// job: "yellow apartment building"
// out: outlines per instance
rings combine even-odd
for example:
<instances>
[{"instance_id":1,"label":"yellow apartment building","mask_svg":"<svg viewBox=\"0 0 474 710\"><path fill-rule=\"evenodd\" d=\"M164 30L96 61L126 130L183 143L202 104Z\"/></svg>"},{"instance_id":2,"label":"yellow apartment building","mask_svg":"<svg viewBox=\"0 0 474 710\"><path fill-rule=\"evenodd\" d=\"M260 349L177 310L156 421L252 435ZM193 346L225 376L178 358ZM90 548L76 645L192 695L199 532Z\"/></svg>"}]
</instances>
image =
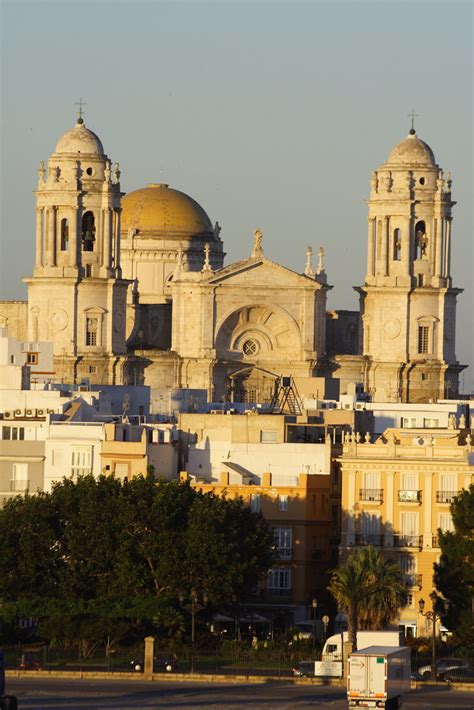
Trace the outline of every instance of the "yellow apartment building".
<instances>
[{"instance_id":1,"label":"yellow apartment building","mask_svg":"<svg viewBox=\"0 0 474 710\"><path fill-rule=\"evenodd\" d=\"M371 544L384 550L388 557L397 561L404 573L407 586L407 605L401 610L399 623L408 635L430 636L430 622L420 615L418 603L421 597L426 601L426 610L430 609L430 594L433 589L433 564L439 560L438 530L452 530L450 503L462 489L467 489L473 480L474 468L474 450L469 429L456 428L440 429L394 429L388 429L372 444L370 437L346 436L342 454L339 458L342 480L342 518L340 555L342 559L353 549Z\"/></svg>"},{"instance_id":2,"label":"yellow apartment building","mask_svg":"<svg viewBox=\"0 0 474 710\"><path fill-rule=\"evenodd\" d=\"M207 483L201 480L193 480L192 484L196 489L228 498L240 498L255 512L260 512L274 530L279 560L267 574L266 586L252 602L265 614L279 610L285 610L288 619L308 618L311 601L315 596L320 604L327 600L328 569L334 562L331 558L330 478L326 475L299 474L291 485L275 485L270 472L263 473L261 485L248 482L230 483L230 473L223 471L219 480ZM186 480L190 475L182 472L181 479Z\"/></svg>"}]
</instances>

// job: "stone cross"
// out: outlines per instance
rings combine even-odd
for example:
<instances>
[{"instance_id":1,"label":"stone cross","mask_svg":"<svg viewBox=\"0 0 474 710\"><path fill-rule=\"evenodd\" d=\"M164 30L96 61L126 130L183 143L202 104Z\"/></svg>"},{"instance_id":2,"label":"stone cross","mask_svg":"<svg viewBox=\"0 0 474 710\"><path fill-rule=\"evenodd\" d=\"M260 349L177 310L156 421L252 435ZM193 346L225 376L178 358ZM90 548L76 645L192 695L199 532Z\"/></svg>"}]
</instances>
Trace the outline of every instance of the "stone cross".
<instances>
[{"instance_id":1,"label":"stone cross","mask_svg":"<svg viewBox=\"0 0 474 710\"><path fill-rule=\"evenodd\" d=\"M78 120L79 123L83 123L83 106L88 105L83 100L81 96L79 100L79 101L74 104L80 108L77 110Z\"/></svg>"},{"instance_id":2,"label":"stone cross","mask_svg":"<svg viewBox=\"0 0 474 710\"><path fill-rule=\"evenodd\" d=\"M411 126L410 133L413 134L416 132L415 129L414 124L416 116L417 117L419 117L419 115L415 113L414 109L412 109L411 113L408 114L408 117L411 118Z\"/></svg>"},{"instance_id":3,"label":"stone cross","mask_svg":"<svg viewBox=\"0 0 474 710\"><path fill-rule=\"evenodd\" d=\"M314 272L312 266L312 259L313 251L311 246L308 246L306 252L306 263L305 270L304 272L306 276L313 276Z\"/></svg>"},{"instance_id":4,"label":"stone cross","mask_svg":"<svg viewBox=\"0 0 474 710\"><path fill-rule=\"evenodd\" d=\"M321 274L324 270L324 258L325 254L324 250L322 246L320 246L318 250L318 257L317 274Z\"/></svg>"},{"instance_id":5,"label":"stone cross","mask_svg":"<svg viewBox=\"0 0 474 710\"><path fill-rule=\"evenodd\" d=\"M209 243L206 243L204 247L204 256L205 254L204 263L202 268L202 272L212 272L212 268L210 264L210 247Z\"/></svg>"}]
</instances>

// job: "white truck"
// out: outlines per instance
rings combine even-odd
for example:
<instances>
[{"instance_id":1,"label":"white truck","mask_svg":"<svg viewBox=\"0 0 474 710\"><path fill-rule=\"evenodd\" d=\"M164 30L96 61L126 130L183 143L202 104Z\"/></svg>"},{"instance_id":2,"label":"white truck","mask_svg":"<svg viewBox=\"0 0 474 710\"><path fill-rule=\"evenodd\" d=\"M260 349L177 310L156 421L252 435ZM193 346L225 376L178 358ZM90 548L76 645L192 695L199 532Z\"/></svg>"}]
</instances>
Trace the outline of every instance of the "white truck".
<instances>
[{"instance_id":1,"label":"white truck","mask_svg":"<svg viewBox=\"0 0 474 710\"><path fill-rule=\"evenodd\" d=\"M347 696L349 708L383 708L387 710L396 710L402 707L403 694L410 690L410 678L411 668L409 647L371 646L353 653L348 658Z\"/></svg>"},{"instance_id":2,"label":"white truck","mask_svg":"<svg viewBox=\"0 0 474 710\"><path fill-rule=\"evenodd\" d=\"M347 631L328 637L323 648L321 661L316 661L314 671L315 676L320 677L342 677L343 643L349 641L349 636ZM375 645L379 645L397 647L401 646L401 635L399 631L357 631L357 645L358 649Z\"/></svg>"}]
</instances>

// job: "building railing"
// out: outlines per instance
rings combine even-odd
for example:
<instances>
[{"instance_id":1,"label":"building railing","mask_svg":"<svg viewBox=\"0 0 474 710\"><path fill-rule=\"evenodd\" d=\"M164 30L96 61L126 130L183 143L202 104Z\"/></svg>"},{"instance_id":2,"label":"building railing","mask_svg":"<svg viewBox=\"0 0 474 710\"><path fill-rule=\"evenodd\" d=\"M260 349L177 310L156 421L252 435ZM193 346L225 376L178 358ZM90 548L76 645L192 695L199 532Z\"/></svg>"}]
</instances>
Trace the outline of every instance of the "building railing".
<instances>
[{"instance_id":1,"label":"building railing","mask_svg":"<svg viewBox=\"0 0 474 710\"><path fill-rule=\"evenodd\" d=\"M433 536L432 539L432 547L435 548L439 547L439 540L438 536Z\"/></svg>"},{"instance_id":2,"label":"building railing","mask_svg":"<svg viewBox=\"0 0 474 710\"><path fill-rule=\"evenodd\" d=\"M407 587L411 588L414 587L418 587L420 590L422 586L422 574L405 574L405 581L407 585Z\"/></svg>"},{"instance_id":3,"label":"building railing","mask_svg":"<svg viewBox=\"0 0 474 710\"><path fill-rule=\"evenodd\" d=\"M278 547L278 552L280 560L281 559L287 560L291 560L292 556L292 548L290 547Z\"/></svg>"},{"instance_id":4,"label":"building railing","mask_svg":"<svg viewBox=\"0 0 474 710\"><path fill-rule=\"evenodd\" d=\"M454 498L454 497L458 495L458 491L437 491L436 496L436 501L439 503L451 503Z\"/></svg>"},{"instance_id":5,"label":"building railing","mask_svg":"<svg viewBox=\"0 0 474 710\"><path fill-rule=\"evenodd\" d=\"M398 502L421 502L421 490L398 490Z\"/></svg>"},{"instance_id":6,"label":"building railing","mask_svg":"<svg viewBox=\"0 0 474 710\"><path fill-rule=\"evenodd\" d=\"M29 479L11 479L10 482L10 491L15 492L19 492L28 491L30 483Z\"/></svg>"},{"instance_id":7,"label":"building railing","mask_svg":"<svg viewBox=\"0 0 474 710\"><path fill-rule=\"evenodd\" d=\"M383 547L384 539L384 535L380 534L364 533L355 534L355 545L358 546L372 545L378 547Z\"/></svg>"},{"instance_id":8,"label":"building railing","mask_svg":"<svg viewBox=\"0 0 474 710\"><path fill-rule=\"evenodd\" d=\"M394 547L405 547L422 548L423 536L419 535L408 535L398 534L393 536L393 541Z\"/></svg>"},{"instance_id":9,"label":"building railing","mask_svg":"<svg viewBox=\"0 0 474 710\"><path fill-rule=\"evenodd\" d=\"M359 496L359 501L366 501L383 502L383 489L360 489Z\"/></svg>"},{"instance_id":10,"label":"building railing","mask_svg":"<svg viewBox=\"0 0 474 710\"><path fill-rule=\"evenodd\" d=\"M285 599L291 598L292 594L292 588L272 588L266 590L266 594L267 598L278 599L284 598Z\"/></svg>"}]
</instances>

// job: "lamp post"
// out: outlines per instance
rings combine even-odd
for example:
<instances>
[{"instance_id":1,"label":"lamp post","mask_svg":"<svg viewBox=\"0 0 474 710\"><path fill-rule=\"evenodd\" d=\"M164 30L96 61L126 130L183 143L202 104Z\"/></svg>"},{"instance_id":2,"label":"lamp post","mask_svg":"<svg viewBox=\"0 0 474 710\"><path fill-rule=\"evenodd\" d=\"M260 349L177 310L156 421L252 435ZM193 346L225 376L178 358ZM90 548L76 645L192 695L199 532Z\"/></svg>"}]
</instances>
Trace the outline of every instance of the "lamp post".
<instances>
[{"instance_id":1,"label":"lamp post","mask_svg":"<svg viewBox=\"0 0 474 710\"><path fill-rule=\"evenodd\" d=\"M317 599L313 598L311 603L312 609L312 644L313 652L315 647L316 625L316 611L318 604Z\"/></svg>"},{"instance_id":2,"label":"lamp post","mask_svg":"<svg viewBox=\"0 0 474 710\"><path fill-rule=\"evenodd\" d=\"M180 592L179 597L180 606L191 614L191 672L194 672L194 659L195 637L195 624L196 614L207 606L209 600L207 594L203 593L201 602L197 591L192 587L189 597L189 603L184 602L186 598L184 593Z\"/></svg>"},{"instance_id":3,"label":"lamp post","mask_svg":"<svg viewBox=\"0 0 474 710\"><path fill-rule=\"evenodd\" d=\"M432 604L432 610L424 612L425 605L425 601L422 597L419 601L419 610L420 614L428 619L432 621L432 650L431 673L431 679L436 682L437 678L436 665L436 622L441 620L447 613L449 608L449 601L445 599L442 600L444 605L444 612L436 611L436 606L439 599L434 589L430 596Z\"/></svg>"}]
</instances>

